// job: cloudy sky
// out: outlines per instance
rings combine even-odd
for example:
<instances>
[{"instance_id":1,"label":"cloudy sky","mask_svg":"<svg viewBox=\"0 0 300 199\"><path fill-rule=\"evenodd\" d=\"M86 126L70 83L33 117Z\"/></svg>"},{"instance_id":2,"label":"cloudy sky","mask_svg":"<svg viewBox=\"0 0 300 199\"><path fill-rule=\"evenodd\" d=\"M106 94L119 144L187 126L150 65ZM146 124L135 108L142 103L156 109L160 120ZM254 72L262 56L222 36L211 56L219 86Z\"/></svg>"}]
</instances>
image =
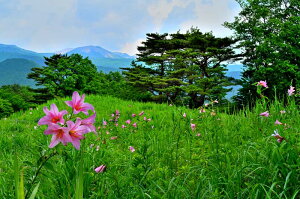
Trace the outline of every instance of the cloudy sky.
<instances>
[{"instance_id":1,"label":"cloudy sky","mask_svg":"<svg viewBox=\"0 0 300 199\"><path fill-rule=\"evenodd\" d=\"M151 32L165 33L166 32L171 33L180 30L184 32L192 26L198 27L204 32L212 31L217 36L227 36L232 33L221 25L226 21L232 21L240 10L239 5L233 0L0 0L0 43L5 44L14 44L23 48L39 52L52 52L68 48L90 45L97 45L112 51L119 51L134 54L136 53L136 47L141 41L145 40L145 34Z\"/></svg>"}]
</instances>

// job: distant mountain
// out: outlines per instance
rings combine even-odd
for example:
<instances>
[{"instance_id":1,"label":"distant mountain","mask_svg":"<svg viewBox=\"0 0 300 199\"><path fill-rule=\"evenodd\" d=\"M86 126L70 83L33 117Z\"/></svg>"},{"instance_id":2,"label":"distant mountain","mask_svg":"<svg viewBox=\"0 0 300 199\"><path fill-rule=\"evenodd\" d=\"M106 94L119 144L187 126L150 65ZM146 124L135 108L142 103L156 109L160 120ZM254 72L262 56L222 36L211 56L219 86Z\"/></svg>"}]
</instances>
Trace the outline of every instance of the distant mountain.
<instances>
[{"instance_id":1,"label":"distant mountain","mask_svg":"<svg viewBox=\"0 0 300 199\"><path fill-rule=\"evenodd\" d=\"M39 67L39 66L36 62L29 60L21 58L13 58L11 59L7 59L4 61L0 62L0 67L1 75L0 82L0 86L4 85L13 84L27 85L33 87L35 87L35 83L32 79L27 79L27 75L31 70L31 68L35 67Z\"/></svg>"},{"instance_id":2,"label":"distant mountain","mask_svg":"<svg viewBox=\"0 0 300 199\"><path fill-rule=\"evenodd\" d=\"M44 60L43 55L42 55L38 53L20 48L14 45L10 45L0 44L0 62L6 60L6 59L17 58L21 58L33 61L39 64L43 64L44 62Z\"/></svg>"},{"instance_id":3,"label":"distant mountain","mask_svg":"<svg viewBox=\"0 0 300 199\"><path fill-rule=\"evenodd\" d=\"M101 58L116 59L134 59L134 57L129 55L125 53L113 52L111 52L101 47L97 46L85 46L83 47L79 47L74 49L67 52L67 54L74 54L76 53L81 55L85 57L89 57L91 59L97 58L97 59Z\"/></svg>"}]
</instances>

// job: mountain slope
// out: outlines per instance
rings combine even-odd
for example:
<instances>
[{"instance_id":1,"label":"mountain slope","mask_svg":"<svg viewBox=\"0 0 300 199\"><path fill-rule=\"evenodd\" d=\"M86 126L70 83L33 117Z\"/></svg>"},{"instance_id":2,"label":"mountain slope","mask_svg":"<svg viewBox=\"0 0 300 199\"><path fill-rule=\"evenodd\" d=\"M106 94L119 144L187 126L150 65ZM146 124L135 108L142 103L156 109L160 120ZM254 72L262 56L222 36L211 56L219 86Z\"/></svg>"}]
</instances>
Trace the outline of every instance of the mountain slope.
<instances>
[{"instance_id":1,"label":"mountain slope","mask_svg":"<svg viewBox=\"0 0 300 199\"><path fill-rule=\"evenodd\" d=\"M44 60L43 55L38 53L20 48L14 45L10 45L0 44L0 62L6 60L6 59L17 58L21 58L33 61L39 64L43 64L44 62Z\"/></svg>"},{"instance_id":2,"label":"mountain slope","mask_svg":"<svg viewBox=\"0 0 300 199\"><path fill-rule=\"evenodd\" d=\"M0 82L0 86L5 85L14 84L27 85L33 87L35 86L34 81L29 79L27 79L27 75L33 67L39 67L39 66L36 62L25 59L19 58L15 58L11 59L7 59L1 62L0 63L0 69L2 76L1 74Z\"/></svg>"},{"instance_id":3,"label":"mountain slope","mask_svg":"<svg viewBox=\"0 0 300 199\"><path fill-rule=\"evenodd\" d=\"M104 58L115 59L134 58L125 53L123 53L115 52L117 53L111 52L101 47L97 46L85 46L83 47L79 47L74 49L67 52L67 54L73 54L77 53L83 55L81 56L92 58L90 59L99 58Z\"/></svg>"}]
</instances>

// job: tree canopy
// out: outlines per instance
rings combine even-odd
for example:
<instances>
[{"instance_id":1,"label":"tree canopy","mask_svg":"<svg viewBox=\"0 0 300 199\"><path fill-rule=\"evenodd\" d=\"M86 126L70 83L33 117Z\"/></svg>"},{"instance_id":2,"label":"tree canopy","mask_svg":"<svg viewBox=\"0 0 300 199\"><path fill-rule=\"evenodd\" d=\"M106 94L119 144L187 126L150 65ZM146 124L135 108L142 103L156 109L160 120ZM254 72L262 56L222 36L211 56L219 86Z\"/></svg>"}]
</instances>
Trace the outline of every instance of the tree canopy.
<instances>
[{"instance_id":1,"label":"tree canopy","mask_svg":"<svg viewBox=\"0 0 300 199\"><path fill-rule=\"evenodd\" d=\"M236 99L240 102L246 102L253 99L257 96L255 88L251 85L261 80L267 80L269 87L264 94L268 97L274 99L275 88L280 97L286 94L288 87L292 85L298 88L300 83L300 39L300 0L237 0L243 9L232 23L226 22L225 26L235 31L235 36L239 41L239 46L243 52L244 58L243 64L247 67L243 74L242 85L243 87L240 91L239 95Z\"/></svg>"},{"instance_id":2,"label":"tree canopy","mask_svg":"<svg viewBox=\"0 0 300 199\"><path fill-rule=\"evenodd\" d=\"M148 33L146 41L142 42L142 46L137 47L139 51L137 61L132 64L132 68L126 68L124 74L129 82L142 90L146 90L151 93L154 100L163 101L169 101L172 103L180 103L185 102L191 107L198 107L204 104L205 100L210 100L214 98L222 99L230 89L225 87L232 85L232 79L225 76L226 69L225 64L236 58L232 45L236 42L229 38L218 38L209 33L202 33L198 28L193 28L185 33L178 32L173 34L168 34Z\"/></svg>"},{"instance_id":3,"label":"tree canopy","mask_svg":"<svg viewBox=\"0 0 300 199\"><path fill-rule=\"evenodd\" d=\"M71 95L73 91L80 91L86 93L96 93L97 85L97 78L98 72L96 66L87 58L83 58L80 54L65 55L57 54L50 57L45 57L45 66L38 68L31 68L32 72L28 74L28 78L35 80L37 86L43 86L37 90L45 95L56 96L62 96Z\"/></svg>"}]
</instances>

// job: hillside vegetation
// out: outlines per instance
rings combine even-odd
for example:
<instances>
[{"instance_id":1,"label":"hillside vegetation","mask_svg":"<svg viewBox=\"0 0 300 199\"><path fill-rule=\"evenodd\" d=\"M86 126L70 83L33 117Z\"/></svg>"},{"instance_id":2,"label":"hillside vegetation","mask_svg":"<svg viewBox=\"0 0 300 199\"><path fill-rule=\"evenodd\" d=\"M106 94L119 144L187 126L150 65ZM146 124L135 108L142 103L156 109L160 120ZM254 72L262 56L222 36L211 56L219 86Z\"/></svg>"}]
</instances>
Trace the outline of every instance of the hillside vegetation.
<instances>
[{"instance_id":1,"label":"hillside vegetation","mask_svg":"<svg viewBox=\"0 0 300 199\"><path fill-rule=\"evenodd\" d=\"M86 101L94 106L97 114L96 123L98 135L92 133L86 134L86 139L82 141L80 152L70 144L64 147L61 143L52 149L48 148L52 136L42 134L46 127L37 125L38 120L44 116L42 108L55 102L62 111L66 106L64 102L72 97L50 101L46 104L31 110L15 113L11 117L0 120L0 194L2 198L15 198L16 179L23 174L24 178L25 193L36 193L36 198L73 198L79 189L77 171L83 169L83 174L79 178L83 183L82 191L85 198L288 198L299 198L300 181L300 143L299 138L300 130L299 111L292 101L285 107L277 101L268 107L264 104L258 103L252 111L246 110L232 114L220 113L217 104L211 104L207 107L205 112L200 113L198 109L193 110L164 104L142 103L120 100L115 98L92 95L86 97ZM121 112L118 127L110 120L117 109ZM106 165L106 171L97 173L93 170L101 165ZM271 136L275 130L284 138L278 141L275 137ZM40 170L37 178L34 177L39 167L48 157L49 159ZM258 114L269 110L270 117L263 117ZM274 125L275 120L279 120L282 124ZM128 124L125 121L130 119L132 123ZM138 115L144 110L143 116ZM129 150L131 145L135 150ZM102 122L107 121L107 126ZM137 127L132 126L135 122ZM120 126L125 124L126 128Z\"/></svg>"}]
</instances>

